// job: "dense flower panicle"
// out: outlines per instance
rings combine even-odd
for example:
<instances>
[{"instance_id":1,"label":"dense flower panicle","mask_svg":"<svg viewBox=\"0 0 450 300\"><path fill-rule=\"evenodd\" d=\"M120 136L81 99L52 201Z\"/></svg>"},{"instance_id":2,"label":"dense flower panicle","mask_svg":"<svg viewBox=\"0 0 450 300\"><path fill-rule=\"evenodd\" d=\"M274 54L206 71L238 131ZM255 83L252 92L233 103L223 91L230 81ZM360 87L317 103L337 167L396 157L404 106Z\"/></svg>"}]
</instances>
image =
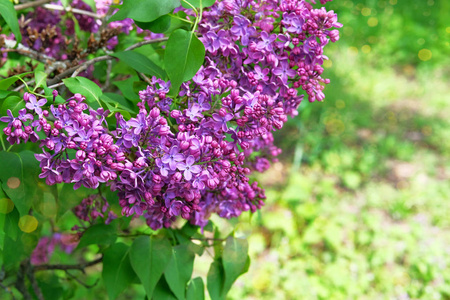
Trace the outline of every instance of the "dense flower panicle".
<instances>
[{"instance_id":1,"label":"dense flower panicle","mask_svg":"<svg viewBox=\"0 0 450 300\"><path fill-rule=\"evenodd\" d=\"M146 89L140 92L139 113L128 120L116 113L116 124L108 124L106 118L109 112L101 108L95 110L86 105L84 96L77 94L56 106L29 94L24 95L26 106L16 118L10 111L0 120L7 123L4 133L11 144L29 141L39 142L43 152L36 155L42 170L40 177L46 179L47 184L74 183L75 188L82 186L93 189L104 183L118 193L122 214L126 216L143 216L152 229L170 226L178 216L200 226L205 226L213 213L225 218L237 217L244 211L254 212L264 204L265 191L249 179L253 171L264 172L282 151L274 145L273 132L282 128L288 117L298 115L297 110L304 96L298 90L304 90L310 101L324 100L323 86L330 81L322 78L325 44L339 40L337 29L341 26L334 12L313 8L311 4L302 0L267 0L263 1L241 0L223 0L205 9L199 27L200 39L205 44L206 56L204 64L191 80L182 84L178 97L169 98L170 83L154 77ZM104 199L96 195L85 199L73 210L80 219L91 222L100 217L110 220L115 217ZM97 1L97 13L106 13L110 0Z\"/></svg>"}]
</instances>

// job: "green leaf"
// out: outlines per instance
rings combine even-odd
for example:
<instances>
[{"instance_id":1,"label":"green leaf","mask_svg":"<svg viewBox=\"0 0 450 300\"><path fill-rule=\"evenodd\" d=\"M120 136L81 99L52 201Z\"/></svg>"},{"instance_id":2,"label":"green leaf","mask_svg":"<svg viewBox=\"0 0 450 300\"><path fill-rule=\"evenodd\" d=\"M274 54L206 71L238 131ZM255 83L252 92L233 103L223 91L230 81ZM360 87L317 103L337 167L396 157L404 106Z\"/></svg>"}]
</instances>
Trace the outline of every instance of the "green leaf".
<instances>
[{"instance_id":1,"label":"green leaf","mask_svg":"<svg viewBox=\"0 0 450 300\"><path fill-rule=\"evenodd\" d=\"M180 6L180 0L163 0L165 1L157 0L124 0L122 5L117 13L112 16L109 20L109 22L123 20L127 18L131 18L135 21L142 22L151 22L155 20L161 16L165 15L171 12L176 8Z\"/></svg>"},{"instance_id":2,"label":"green leaf","mask_svg":"<svg viewBox=\"0 0 450 300\"><path fill-rule=\"evenodd\" d=\"M5 237L3 253L4 267L6 271L15 270L19 267L20 261L26 258L26 254L24 250L24 246L20 238L15 241L6 235Z\"/></svg>"},{"instance_id":3,"label":"green leaf","mask_svg":"<svg viewBox=\"0 0 450 300\"><path fill-rule=\"evenodd\" d=\"M207 288L210 296L212 300L222 300L226 297L222 295L223 293L224 275L225 277L224 272L221 260L220 259L216 259L211 265L207 276Z\"/></svg>"},{"instance_id":4,"label":"green leaf","mask_svg":"<svg viewBox=\"0 0 450 300\"><path fill-rule=\"evenodd\" d=\"M21 216L27 215L34 201L38 202L41 198L42 193L37 189L38 181L38 174L40 173L39 162L35 159L33 151L24 151L19 153L7 152L2 151L0 154L0 180L4 191L14 203L18 210Z\"/></svg>"},{"instance_id":5,"label":"green leaf","mask_svg":"<svg viewBox=\"0 0 450 300\"><path fill-rule=\"evenodd\" d=\"M222 256L223 264L225 275L225 279L223 289L224 297L229 290L234 282L241 274L245 273L248 269L248 244L247 240L233 237L229 236L226 241Z\"/></svg>"},{"instance_id":6,"label":"green leaf","mask_svg":"<svg viewBox=\"0 0 450 300\"><path fill-rule=\"evenodd\" d=\"M47 88L49 87L44 86L43 88L46 96L51 97L50 99L54 99L53 98L53 93L52 95L53 89ZM55 102L57 104L62 104L66 102L66 100L62 97L59 94L57 97L56 95ZM51 101L53 100L49 100Z\"/></svg>"},{"instance_id":7,"label":"green leaf","mask_svg":"<svg viewBox=\"0 0 450 300\"><path fill-rule=\"evenodd\" d=\"M103 245L109 245L115 242L117 237L116 233L116 229L111 225L101 224L97 224L88 228L83 234L77 247L79 249L87 246L92 244Z\"/></svg>"},{"instance_id":8,"label":"green leaf","mask_svg":"<svg viewBox=\"0 0 450 300\"><path fill-rule=\"evenodd\" d=\"M200 68L203 63L205 55L205 49L203 44L197 37L194 32L189 32L182 29L177 29L171 34L167 43L164 61L166 71L172 84L171 92L173 95L178 94L178 91L182 83L192 78Z\"/></svg>"},{"instance_id":9,"label":"green leaf","mask_svg":"<svg viewBox=\"0 0 450 300\"><path fill-rule=\"evenodd\" d=\"M116 93L104 93L103 96L108 98L108 101L111 101L118 104L124 109L128 110L130 112L137 113L136 107L133 105L121 95Z\"/></svg>"},{"instance_id":10,"label":"green leaf","mask_svg":"<svg viewBox=\"0 0 450 300\"><path fill-rule=\"evenodd\" d=\"M154 33L163 33L167 31L170 28L171 24L172 17L168 15L164 15L151 22L135 22L137 26L143 29L149 30Z\"/></svg>"},{"instance_id":11,"label":"green leaf","mask_svg":"<svg viewBox=\"0 0 450 300\"><path fill-rule=\"evenodd\" d=\"M167 282L170 288L179 300L185 300L186 287L187 283L190 279L192 274L195 255L191 250L187 244L181 244L183 245L178 245L172 248L171 259L166 268L164 274Z\"/></svg>"},{"instance_id":12,"label":"green leaf","mask_svg":"<svg viewBox=\"0 0 450 300\"><path fill-rule=\"evenodd\" d=\"M129 258L130 247L122 243L117 243L105 250L103 258L103 265L102 276L108 295L110 299L116 299L117 296L134 281L136 275L131 266Z\"/></svg>"},{"instance_id":13,"label":"green leaf","mask_svg":"<svg viewBox=\"0 0 450 300\"><path fill-rule=\"evenodd\" d=\"M38 88L40 87L45 88L47 87L46 81L47 75L45 72L40 71L36 71L35 74L35 88L32 90L34 91Z\"/></svg>"},{"instance_id":14,"label":"green leaf","mask_svg":"<svg viewBox=\"0 0 450 300\"><path fill-rule=\"evenodd\" d=\"M1 112L2 116L6 116L8 108L12 112L14 116L18 116L18 113L20 109L25 108L25 104L24 100L21 97L13 95L5 99L3 103L1 108Z\"/></svg>"},{"instance_id":15,"label":"green leaf","mask_svg":"<svg viewBox=\"0 0 450 300\"><path fill-rule=\"evenodd\" d=\"M57 213L56 220L58 221L65 213L73 208L80 203L80 199L84 199L89 195L94 193L93 189L88 189L83 186L74 191L74 184L68 183L62 183L58 185L57 208Z\"/></svg>"},{"instance_id":16,"label":"green leaf","mask_svg":"<svg viewBox=\"0 0 450 300\"><path fill-rule=\"evenodd\" d=\"M190 283L187 290L186 299L189 300L204 300L205 297L204 292L204 285L203 281L201 277L195 277Z\"/></svg>"},{"instance_id":17,"label":"green leaf","mask_svg":"<svg viewBox=\"0 0 450 300\"><path fill-rule=\"evenodd\" d=\"M192 27L193 23L186 18L187 14L183 11L180 11L175 14L171 15L171 23L169 29L164 33L170 33L176 30L177 29L182 28L189 31ZM182 20L187 20L185 21Z\"/></svg>"},{"instance_id":18,"label":"green leaf","mask_svg":"<svg viewBox=\"0 0 450 300\"><path fill-rule=\"evenodd\" d=\"M3 230L7 237L8 235L12 240L16 241L19 236L21 233L19 228L18 225L20 217L18 210L16 208L12 208L14 209L9 213L5 215L5 217L3 227L4 225Z\"/></svg>"},{"instance_id":19,"label":"green leaf","mask_svg":"<svg viewBox=\"0 0 450 300\"><path fill-rule=\"evenodd\" d=\"M177 300L177 298L171 291L169 287L167 282L164 277L161 277L158 283L155 288L153 295L152 300Z\"/></svg>"},{"instance_id":20,"label":"green leaf","mask_svg":"<svg viewBox=\"0 0 450 300\"><path fill-rule=\"evenodd\" d=\"M133 83L138 80L139 80L137 76L134 76L121 81L114 81L113 84L119 88L119 89L122 93L124 97L128 99L134 103L138 101L139 99L139 95L134 92L133 87Z\"/></svg>"},{"instance_id":21,"label":"green leaf","mask_svg":"<svg viewBox=\"0 0 450 300\"><path fill-rule=\"evenodd\" d=\"M164 80L166 77L164 70L163 70L144 55L137 52L131 51L127 51L123 52L117 52L110 55L118 58L126 64L134 69L139 72L149 75L155 76Z\"/></svg>"},{"instance_id":22,"label":"green leaf","mask_svg":"<svg viewBox=\"0 0 450 300\"><path fill-rule=\"evenodd\" d=\"M171 258L171 246L168 239L164 238L144 236L137 237L131 246L130 257L131 265L139 278L145 289L148 298L151 299L155 287L167 266Z\"/></svg>"},{"instance_id":23,"label":"green leaf","mask_svg":"<svg viewBox=\"0 0 450 300\"><path fill-rule=\"evenodd\" d=\"M130 113L134 113L131 109L124 107L119 103L117 102L105 95L102 95L101 98L102 102L106 105L107 109L111 112L114 113L118 112L122 114L125 119L130 119L131 117Z\"/></svg>"},{"instance_id":24,"label":"green leaf","mask_svg":"<svg viewBox=\"0 0 450 300\"><path fill-rule=\"evenodd\" d=\"M24 73L17 75L4 79L0 80L0 90L5 90L9 88L12 85L18 80L31 73L32 72L28 72Z\"/></svg>"},{"instance_id":25,"label":"green leaf","mask_svg":"<svg viewBox=\"0 0 450 300\"><path fill-rule=\"evenodd\" d=\"M215 2L215 0L185 0L185 1L190 3L193 6L197 8L204 7L202 8L212 6ZM192 8L188 4L183 1L182 4L183 7L186 8Z\"/></svg>"},{"instance_id":26,"label":"green leaf","mask_svg":"<svg viewBox=\"0 0 450 300\"><path fill-rule=\"evenodd\" d=\"M99 98L103 94L100 88L97 84L90 80L86 78L77 76L78 77L74 77L63 79L65 86L73 93L78 93L86 97L87 102L94 108L99 108L93 106L95 100L101 108L101 104Z\"/></svg>"},{"instance_id":27,"label":"green leaf","mask_svg":"<svg viewBox=\"0 0 450 300\"><path fill-rule=\"evenodd\" d=\"M0 90L0 99L4 99L9 95L16 92L10 91Z\"/></svg>"},{"instance_id":28,"label":"green leaf","mask_svg":"<svg viewBox=\"0 0 450 300\"><path fill-rule=\"evenodd\" d=\"M9 26L15 37L16 41L17 44L21 42L22 38L16 12L14 8L14 5L8 0L0 0L0 16L3 17L6 22Z\"/></svg>"},{"instance_id":29,"label":"green leaf","mask_svg":"<svg viewBox=\"0 0 450 300\"><path fill-rule=\"evenodd\" d=\"M49 300L55 300L64 299L63 295L64 291L63 287L59 281L59 277L54 274L50 275L49 273L49 276L41 277L37 279L39 286L40 287L44 297L44 299Z\"/></svg>"}]
</instances>

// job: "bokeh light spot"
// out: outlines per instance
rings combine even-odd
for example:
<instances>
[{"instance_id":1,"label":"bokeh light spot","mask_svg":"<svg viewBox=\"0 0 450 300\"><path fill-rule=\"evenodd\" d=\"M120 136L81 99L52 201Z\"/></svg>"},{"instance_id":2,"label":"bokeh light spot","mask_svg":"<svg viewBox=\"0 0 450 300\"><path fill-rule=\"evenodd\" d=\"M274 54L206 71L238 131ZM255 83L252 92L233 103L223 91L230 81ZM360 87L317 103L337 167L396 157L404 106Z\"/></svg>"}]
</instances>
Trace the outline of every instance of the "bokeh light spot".
<instances>
[{"instance_id":1,"label":"bokeh light spot","mask_svg":"<svg viewBox=\"0 0 450 300\"><path fill-rule=\"evenodd\" d=\"M371 36L369 37L368 38L368 42L372 44L377 42L377 37L375 36Z\"/></svg>"},{"instance_id":2,"label":"bokeh light spot","mask_svg":"<svg viewBox=\"0 0 450 300\"><path fill-rule=\"evenodd\" d=\"M345 126L344 122L338 119L330 119L326 124L326 129L328 133L334 135L338 135L342 134L345 130Z\"/></svg>"},{"instance_id":3,"label":"bokeh light spot","mask_svg":"<svg viewBox=\"0 0 450 300\"><path fill-rule=\"evenodd\" d=\"M325 68L331 68L333 64L331 60L324 60L323 65Z\"/></svg>"},{"instance_id":4,"label":"bokeh light spot","mask_svg":"<svg viewBox=\"0 0 450 300\"><path fill-rule=\"evenodd\" d=\"M344 101L342 100L337 100L335 104L336 108L341 109L345 108L346 105Z\"/></svg>"},{"instance_id":5,"label":"bokeh light spot","mask_svg":"<svg viewBox=\"0 0 450 300\"><path fill-rule=\"evenodd\" d=\"M36 230L38 225L38 220L33 216L29 215L25 215L19 219L19 225L18 223L20 230L21 230L26 233L30 233Z\"/></svg>"},{"instance_id":6,"label":"bokeh light spot","mask_svg":"<svg viewBox=\"0 0 450 300\"><path fill-rule=\"evenodd\" d=\"M420 37L417 41L417 42L419 45L423 45L425 43L425 39L421 38Z\"/></svg>"},{"instance_id":7,"label":"bokeh light spot","mask_svg":"<svg viewBox=\"0 0 450 300\"><path fill-rule=\"evenodd\" d=\"M431 59L432 57L432 52L428 49L421 49L418 54L419 59L423 61L427 61Z\"/></svg>"},{"instance_id":8,"label":"bokeh light spot","mask_svg":"<svg viewBox=\"0 0 450 300\"><path fill-rule=\"evenodd\" d=\"M370 27L374 27L378 25L378 19L374 17L372 17L368 19L368 22L367 22Z\"/></svg>"},{"instance_id":9,"label":"bokeh light spot","mask_svg":"<svg viewBox=\"0 0 450 300\"><path fill-rule=\"evenodd\" d=\"M450 33L450 27L447 27L446 30L447 33Z\"/></svg>"},{"instance_id":10,"label":"bokeh light spot","mask_svg":"<svg viewBox=\"0 0 450 300\"><path fill-rule=\"evenodd\" d=\"M391 0L388 2L392 5L396 5L397 4L397 0Z\"/></svg>"},{"instance_id":11,"label":"bokeh light spot","mask_svg":"<svg viewBox=\"0 0 450 300\"><path fill-rule=\"evenodd\" d=\"M370 53L371 51L371 47L368 45L364 45L363 47L362 45L361 51L366 54Z\"/></svg>"},{"instance_id":12,"label":"bokeh light spot","mask_svg":"<svg viewBox=\"0 0 450 300\"><path fill-rule=\"evenodd\" d=\"M349 54L353 56L356 56L358 53L358 48L352 46L348 48Z\"/></svg>"},{"instance_id":13,"label":"bokeh light spot","mask_svg":"<svg viewBox=\"0 0 450 300\"><path fill-rule=\"evenodd\" d=\"M42 202L39 207L43 215L49 218L55 217L57 213L57 207L54 203L46 202Z\"/></svg>"},{"instance_id":14,"label":"bokeh light spot","mask_svg":"<svg viewBox=\"0 0 450 300\"><path fill-rule=\"evenodd\" d=\"M12 177L7 180L7 186L11 189L15 189L19 187L21 182L19 178L15 177Z\"/></svg>"},{"instance_id":15,"label":"bokeh light spot","mask_svg":"<svg viewBox=\"0 0 450 300\"><path fill-rule=\"evenodd\" d=\"M10 200L12 199L5 198L1 198L0 201L0 213L5 214L7 214L11 212L14 208L14 203Z\"/></svg>"},{"instance_id":16,"label":"bokeh light spot","mask_svg":"<svg viewBox=\"0 0 450 300\"><path fill-rule=\"evenodd\" d=\"M370 16L371 14L371 9L366 7L367 8L363 8L361 12L362 15L365 16Z\"/></svg>"}]
</instances>

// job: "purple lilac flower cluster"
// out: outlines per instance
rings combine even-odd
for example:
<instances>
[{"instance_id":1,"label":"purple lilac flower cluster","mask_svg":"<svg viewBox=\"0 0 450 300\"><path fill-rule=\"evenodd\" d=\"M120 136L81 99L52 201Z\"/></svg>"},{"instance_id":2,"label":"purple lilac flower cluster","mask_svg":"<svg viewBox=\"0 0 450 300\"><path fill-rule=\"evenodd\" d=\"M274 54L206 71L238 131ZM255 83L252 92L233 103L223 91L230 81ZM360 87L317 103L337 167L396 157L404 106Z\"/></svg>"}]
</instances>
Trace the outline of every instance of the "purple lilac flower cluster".
<instances>
[{"instance_id":1,"label":"purple lilac flower cluster","mask_svg":"<svg viewBox=\"0 0 450 300\"><path fill-rule=\"evenodd\" d=\"M82 200L81 203L73 208L73 211L76 217L80 218L79 219L90 223L94 223L96 219L101 218L105 218L105 223L108 224L113 220L117 218L117 215L109 209L110 205L105 198L97 194L93 194Z\"/></svg>"},{"instance_id":2,"label":"purple lilac flower cluster","mask_svg":"<svg viewBox=\"0 0 450 300\"><path fill-rule=\"evenodd\" d=\"M252 171L264 171L281 151L274 144L272 132L282 128L288 115L295 116L303 95L298 95L298 88L302 88L307 94L310 101L323 100L323 84L329 81L322 78L323 48L328 42L339 40L338 30L333 29L341 26L333 12L314 8L303 0L268 0L262 1L240 0L223 0L204 10L199 32L207 52L204 64L192 79L182 85L179 95L173 99L167 96L171 83L155 78L151 79L151 84L139 94L141 100L137 116L128 120L117 114L115 127L105 121L109 113L101 108L94 110L87 105L83 96L78 93L59 106L48 106L45 99L38 100L34 95L25 94L26 107L15 118L10 112L0 120L9 124L3 131L11 144L23 141L39 141L44 153L36 155L42 169L41 177L49 184L65 182L94 189L102 182L118 193L123 216L144 216L152 229L170 226L179 216L196 225L205 226L213 212L224 218L237 217L244 211L254 212L264 204L264 190L249 179ZM95 206L96 216L105 213L108 208L96 207L91 198L74 210L76 214L88 219L86 208Z\"/></svg>"},{"instance_id":3,"label":"purple lilac flower cluster","mask_svg":"<svg viewBox=\"0 0 450 300\"><path fill-rule=\"evenodd\" d=\"M52 237L45 236L41 238L32 253L30 260L33 265L36 265L48 263L56 247L59 246L61 250L69 254L74 250L78 243L79 239L77 234L73 235L56 233L51 236Z\"/></svg>"},{"instance_id":4,"label":"purple lilac flower cluster","mask_svg":"<svg viewBox=\"0 0 450 300\"><path fill-rule=\"evenodd\" d=\"M326 11L324 7L320 9L315 9L307 2L303 0L286 0L281 2L276 0L263 1L241 0L239 1L219 1L203 14L200 30L203 42L214 66L228 79L232 79L239 83L239 91L241 96L247 93L254 94L258 92L271 98L276 104L281 103L285 114L290 115L296 115L298 106L303 97L297 94L297 89L301 88L307 93L309 101L324 100L323 87L330 80L321 78L323 60L328 59L323 53L323 49L330 41L334 42L339 39L339 33L337 29L343 26L337 22L337 15L332 11ZM322 4L328 2L321 0Z\"/></svg>"},{"instance_id":5,"label":"purple lilac flower cluster","mask_svg":"<svg viewBox=\"0 0 450 300\"><path fill-rule=\"evenodd\" d=\"M114 1L112 0L95 0L96 7L98 18L78 13L73 13L73 18L68 16L64 10L58 11L43 7L38 7L34 10L26 15L21 27L21 31L23 38L23 43L28 44L34 50L41 51L45 54L56 59L67 59L65 52L67 47L66 43L65 36L73 36L75 33L75 20L81 31L92 33L97 33L102 24L104 18ZM113 28L119 28L121 32L128 34L133 28L134 22L130 18L125 20L108 23L106 27ZM88 12L92 12L92 8L87 4L81 0L74 0L70 3L70 7L82 10ZM110 51L117 45L118 40L116 35L108 41L107 47ZM154 36L146 29L146 35L153 39L160 36ZM62 5L60 1L54 3L50 3L58 6ZM61 28L65 28L64 33ZM141 29L139 33L143 33Z\"/></svg>"}]
</instances>

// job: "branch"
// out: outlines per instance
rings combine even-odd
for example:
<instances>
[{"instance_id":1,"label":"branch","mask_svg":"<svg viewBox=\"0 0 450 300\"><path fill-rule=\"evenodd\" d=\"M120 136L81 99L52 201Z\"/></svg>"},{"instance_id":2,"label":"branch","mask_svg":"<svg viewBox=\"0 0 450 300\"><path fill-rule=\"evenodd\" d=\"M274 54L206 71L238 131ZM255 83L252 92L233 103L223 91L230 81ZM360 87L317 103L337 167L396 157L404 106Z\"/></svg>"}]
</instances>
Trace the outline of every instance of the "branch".
<instances>
[{"instance_id":1,"label":"branch","mask_svg":"<svg viewBox=\"0 0 450 300\"><path fill-rule=\"evenodd\" d=\"M32 297L29 292L25 284L25 280L26 266L24 262L22 262L20 266L19 272L17 274L17 280L15 284L15 285L17 289L23 296L25 300L32 300Z\"/></svg>"},{"instance_id":2,"label":"branch","mask_svg":"<svg viewBox=\"0 0 450 300\"><path fill-rule=\"evenodd\" d=\"M54 270L65 270L63 271L70 270L78 270L83 272L84 274L84 269L91 266L95 265L101 262L102 262L103 257L101 257L93 261L75 265L71 265L55 264L51 265L47 264L38 265L33 268L35 272L39 271Z\"/></svg>"},{"instance_id":3,"label":"branch","mask_svg":"<svg viewBox=\"0 0 450 300\"><path fill-rule=\"evenodd\" d=\"M108 89L108 88L110 84L110 79L112 68L112 61L110 60L108 60L107 63L106 78L105 83L102 88L102 92L103 92Z\"/></svg>"},{"instance_id":4,"label":"branch","mask_svg":"<svg viewBox=\"0 0 450 300\"><path fill-rule=\"evenodd\" d=\"M75 77L80 73L85 70L91 65L101 61L109 60L114 58L114 57L109 55L105 55L103 56L97 57L87 61L83 63L79 66L76 66L77 69L75 70L71 76L71 77Z\"/></svg>"},{"instance_id":5,"label":"branch","mask_svg":"<svg viewBox=\"0 0 450 300\"><path fill-rule=\"evenodd\" d=\"M50 10L53 10L69 12L76 14L86 15L97 19L100 19L101 17L95 13L92 12L79 9L70 7L64 7L59 5L51 4L46 4L42 6Z\"/></svg>"},{"instance_id":6,"label":"branch","mask_svg":"<svg viewBox=\"0 0 450 300\"><path fill-rule=\"evenodd\" d=\"M99 280L98 278L97 280L94 284L90 285L89 285L82 281L77 277L70 273L69 270L64 270L67 275L71 278L73 279L86 288L92 288L98 284Z\"/></svg>"},{"instance_id":7,"label":"branch","mask_svg":"<svg viewBox=\"0 0 450 300\"><path fill-rule=\"evenodd\" d=\"M38 6L52 1L53 0L38 0L36 1L30 2L22 4L16 5L14 6L15 10L19 10L29 8Z\"/></svg>"},{"instance_id":8,"label":"branch","mask_svg":"<svg viewBox=\"0 0 450 300\"><path fill-rule=\"evenodd\" d=\"M16 42L17 41L11 40L5 40L5 44L8 49L6 49L6 52L18 52L18 53L31 58L37 60L46 64L48 64L52 62L55 62L55 58L48 56L37 51L27 47L22 44L18 44L17 48L15 49L14 49Z\"/></svg>"},{"instance_id":9,"label":"branch","mask_svg":"<svg viewBox=\"0 0 450 300\"><path fill-rule=\"evenodd\" d=\"M77 76L81 72L91 65L101 61L110 60L116 58L109 55L103 55L84 62L77 66L72 67L66 70L52 79L48 80L47 83L48 85L52 85L59 82L64 78L70 75L73 77ZM157 43L162 42L168 40L168 36L163 38L143 41L135 44L125 49L124 51L129 51L140 47L149 44Z\"/></svg>"},{"instance_id":10,"label":"branch","mask_svg":"<svg viewBox=\"0 0 450 300\"><path fill-rule=\"evenodd\" d=\"M29 279L34 292L35 292L36 296L38 299L39 300L44 300L44 297L40 288L34 276L33 266L31 264L29 260L27 260L26 263L26 274Z\"/></svg>"},{"instance_id":11,"label":"branch","mask_svg":"<svg viewBox=\"0 0 450 300\"><path fill-rule=\"evenodd\" d=\"M131 46L130 46L123 51L129 51L140 47L149 44L157 43L161 42L169 40L168 39L168 37L164 37L162 38L154 39L150 40L146 40L135 44Z\"/></svg>"},{"instance_id":12,"label":"branch","mask_svg":"<svg viewBox=\"0 0 450 300\"><path fill-rule=\"evenodd\" d=\"M151 86L152 84L151 80L143 73L141 72L136 72L138 73L138 77L140 77L140 79L144 81L149 85Z\"/></svg>"}]
</instances>

